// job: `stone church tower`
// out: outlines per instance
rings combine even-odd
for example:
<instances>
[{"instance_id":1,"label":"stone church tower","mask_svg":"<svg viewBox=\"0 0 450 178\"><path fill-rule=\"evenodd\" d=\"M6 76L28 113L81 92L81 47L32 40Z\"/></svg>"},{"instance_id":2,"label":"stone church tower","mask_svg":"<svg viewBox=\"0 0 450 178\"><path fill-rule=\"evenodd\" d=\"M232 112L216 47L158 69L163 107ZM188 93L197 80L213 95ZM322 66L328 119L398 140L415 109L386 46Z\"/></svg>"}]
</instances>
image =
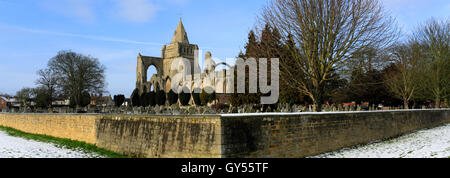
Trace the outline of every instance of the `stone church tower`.
<instances>
[{"instance_id":1,"label":"stone church tower","mask_svg":"<svg viewBox=\"0 0 450 178\"><path fill-rule=\"evenodd\" d=\"M181 58L189 60L191 66L191 71L194 71L194 52L199 49L197 45L193 44L190 44L187 34L183 25L181 19L174 33L171 43L162 47L161 57L157 57L143 56L140 53L137 58L136 81L136 88L139 88L140 93L147 92L153 87L154 90L163 90L167 92L171 89L170 85L172 77L179 71L174 71L170 70L172 62L177 59ZM150 66L156 66L157 74L152 76L151 79L147 78L147 71Z\"/></svg>"}]
</instances>

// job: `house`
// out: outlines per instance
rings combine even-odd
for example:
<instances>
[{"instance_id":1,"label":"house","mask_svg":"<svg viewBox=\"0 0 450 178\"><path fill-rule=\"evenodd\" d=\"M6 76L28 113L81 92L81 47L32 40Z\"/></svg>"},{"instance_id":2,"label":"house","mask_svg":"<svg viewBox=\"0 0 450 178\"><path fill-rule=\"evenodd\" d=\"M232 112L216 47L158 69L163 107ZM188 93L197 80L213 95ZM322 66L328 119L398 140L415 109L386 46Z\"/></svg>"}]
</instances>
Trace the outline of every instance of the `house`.
<instances>
[{"instance_id":1,"label":"house","mask_svg":"<svg viewBox=\"0 0 450 178\"><path fill-rule=\"evenodd\" d=\"M69 106L70 102L70 100L68 99L57 99L53 101L52 102L52 106L59 107Z\"/></svg>"},{"instance_id":2,"label":"house","mask_svg":"<svg viewBox=\"0 0 450 178\"><path fill-rule=\"evenodd\" d=\"M8 105L8 99L6 97L0 96L0 110L2 108L6 108Z\"/></svg>"},{"instance_id":3,"label":"house","mask_svg":"<svg viewBox=\"0 0 450 178\"><path fill-rule=\"evenodd\" d=\"M8 107L13 108L20 108L22 106L23 102L15 97L11 97L10 99L9 97L8 103Z\"/></svg>"},{"instance_id":4,"label":"house","mask_svg":"<svg viewBox=\"0 0 450 178\"><path fill-rule=\"evenodd\" d=\"M111 96L112 95L106 96L98 95L100 96L91 96L91 100L90 105L93 106L113 106L114 104L113 100Z\"/></svg>"}]
</instances>

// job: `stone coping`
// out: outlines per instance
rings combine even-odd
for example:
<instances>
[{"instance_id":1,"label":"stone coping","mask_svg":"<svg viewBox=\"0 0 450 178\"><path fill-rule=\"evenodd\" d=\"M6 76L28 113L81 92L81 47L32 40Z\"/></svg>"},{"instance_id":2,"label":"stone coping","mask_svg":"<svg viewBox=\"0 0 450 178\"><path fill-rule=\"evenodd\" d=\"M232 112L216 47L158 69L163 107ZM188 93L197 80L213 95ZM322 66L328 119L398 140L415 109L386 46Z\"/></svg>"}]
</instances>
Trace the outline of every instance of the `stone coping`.
<instances>
[{"instance_id":1,"label":"stone coping","mask_svg":"<svg viewBox=\"0 0 450 178\"><path fill-rule=\"evenodd\" d=\"M162 115L148 114L150 115L142 114L123 114L117 113L119 114L105 113L106 114L98 113L14 113L0 112L0 114L9 114L32 115L70 115L75 116L73 115L86 116L113 116L117 115L124 116L122 115L128 116L126 115L133 116L139 116L162 117L244 117L267 116L285 116L308 115L318 115L341 114L346 114L369 113L378 113L397 112L401 112L424 111L450 111L450 108L443 108L439 109L412 109L404 110L406 109L390 110L366 111L347 111L325 112L278 112L256 113L241 113L219 114L207 114L201 115L203 114L183 115Z\"/></svg>"}]
</instances>

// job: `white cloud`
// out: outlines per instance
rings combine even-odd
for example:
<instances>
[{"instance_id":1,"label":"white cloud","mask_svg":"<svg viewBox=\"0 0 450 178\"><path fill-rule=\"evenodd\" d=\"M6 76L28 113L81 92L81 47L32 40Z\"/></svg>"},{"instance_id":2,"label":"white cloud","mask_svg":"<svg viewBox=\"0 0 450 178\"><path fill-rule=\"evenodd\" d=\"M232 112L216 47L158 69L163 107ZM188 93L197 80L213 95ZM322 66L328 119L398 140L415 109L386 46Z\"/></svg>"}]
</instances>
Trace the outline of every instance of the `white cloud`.
<instances>
[{"instance_id":1,"label":"white cloud","mask_svg":"<svg viewBox=\"0 0 450 178\"><path fill-rule=\"evenodd\" d=\"M91 0L57 0L59 1L51 0L44 0L41 5L50 10L63 15L68 16L72 18L75 18L83 22L90 23L94 22L96 18L95 16L93 3L95 2Z\"/></svg>"},{"instance_id":2,"label":"white cloud","mask_svg":"<svg viewBox=\"0 0 450 178\"><path fill-rule=\"evenodd\" d=\"M124 19L128 21L135 22L146 22L155 16L157 11L159 10L159 8L148 0L116 0L117 5L118 7L119 15Z\"/></svg>"},{"instance_id":3,"label":"white cloud","mask_svg":"<svg viewBox=\"0 0 450 178\"><path fill-rule=\"evenodd\" d=\"M100 12L104 10L112 12L112 16L118 17L129 22L140 23L147 22L156 16L157 12L161 11L161 10L170 8L169 6L181 6L187 3L190 0L42 0L38 3L46 9L67 17L73 18L85 23L92 23L102 18L101 15L105 15Z\"/></svg>"}]
</instances>

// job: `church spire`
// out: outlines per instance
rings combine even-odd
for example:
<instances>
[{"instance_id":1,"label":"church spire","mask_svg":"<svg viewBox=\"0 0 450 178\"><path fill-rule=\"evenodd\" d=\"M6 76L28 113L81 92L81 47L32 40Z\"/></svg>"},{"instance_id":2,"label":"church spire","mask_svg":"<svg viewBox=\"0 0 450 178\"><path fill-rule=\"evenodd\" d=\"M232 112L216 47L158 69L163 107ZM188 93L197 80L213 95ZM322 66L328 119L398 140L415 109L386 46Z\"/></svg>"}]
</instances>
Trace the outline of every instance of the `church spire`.
<instances>
[{"instance_id":1,"label":"church spire","mask_svg":"<svg viewBox=\"0 0 450 178\"><path fill-rule=\"evenodd\" d=\"M181 18L180 17L180 21L176 30L175 31L173 38L171 43L173 44L176 43L180 43L189 44L189 40L188 39L187 34L181 20Z\"/></svg>"}]
</instances>

